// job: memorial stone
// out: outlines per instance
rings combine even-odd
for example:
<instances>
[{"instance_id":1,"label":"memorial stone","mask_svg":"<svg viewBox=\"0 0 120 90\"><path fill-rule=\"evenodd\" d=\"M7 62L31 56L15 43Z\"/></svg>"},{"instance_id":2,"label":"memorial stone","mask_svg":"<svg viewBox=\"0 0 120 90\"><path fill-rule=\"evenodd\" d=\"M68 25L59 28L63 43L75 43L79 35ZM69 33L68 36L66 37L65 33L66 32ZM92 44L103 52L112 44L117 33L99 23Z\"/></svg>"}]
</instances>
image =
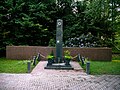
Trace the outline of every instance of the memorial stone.
<instances>
[{"instance_id":1,"label":"memorial stone","mask_svg":"<svg viewBox=\"0 0 120 90\"><path fill-rule=\"evenodd\" d=\"M63 40L63 20L59 19L57 20L57 24L56 28L57 26L56 30L57 28L56 33L56 63L61 63L62 61L62 57L63 55L62 54L63 50L62 46Z\"/></svg>"},{"instance_id":2,"label":"memorial stone","mask_svg":"<svg viewBox=\"0 0 120 90\"><path fill-rule=\"evenodd\" d=\"M48 63L45 68L46 69L57 69L60 70L58 69L65 70L73 70L74 68L70 65L66 65L64 61L63 60L63 46L62 48L63 40L63 20L59 19L57 20L56 29L56 55L55 64L53 61L50 66L49 64L48 66L49 62Z\"/></svg>"}]
</instances>

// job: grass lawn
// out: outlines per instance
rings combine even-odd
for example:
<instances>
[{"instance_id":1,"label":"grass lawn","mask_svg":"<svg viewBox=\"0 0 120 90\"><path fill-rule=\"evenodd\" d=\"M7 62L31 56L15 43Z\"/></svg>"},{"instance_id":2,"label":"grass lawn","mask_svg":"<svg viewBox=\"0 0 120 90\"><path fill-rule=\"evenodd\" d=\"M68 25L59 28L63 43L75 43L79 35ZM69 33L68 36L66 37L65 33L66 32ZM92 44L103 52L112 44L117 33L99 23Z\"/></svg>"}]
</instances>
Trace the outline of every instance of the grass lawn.
<instances>
[{"instance_id":1,"label":"grass lawn","mask_svg":"<svg viewBox=\"0 0 120 90\"><path fill-rule=\"evenodd\" d=\"M27 60L11 60L4 58L0 58L0 73L26 73L27 71ZM34 67L35 66L31 66L33 70Z\"/></svg>"},{"instance_id":2,"label":"grass lawn","mask_svg":"<svg viewBox=\"0 0 120 90\"><path fill-rule=\"evenodd\" d=\"M113 60L110 62L106 62L100 61L102 62L98 61L90 61L90 74L95 75L107 74L110 75L108 74L113 75L120 75L120 60ZM86 65L85 65L83 66L82 66L85 71L86 69Z\"/></svg>"}]
</instances>

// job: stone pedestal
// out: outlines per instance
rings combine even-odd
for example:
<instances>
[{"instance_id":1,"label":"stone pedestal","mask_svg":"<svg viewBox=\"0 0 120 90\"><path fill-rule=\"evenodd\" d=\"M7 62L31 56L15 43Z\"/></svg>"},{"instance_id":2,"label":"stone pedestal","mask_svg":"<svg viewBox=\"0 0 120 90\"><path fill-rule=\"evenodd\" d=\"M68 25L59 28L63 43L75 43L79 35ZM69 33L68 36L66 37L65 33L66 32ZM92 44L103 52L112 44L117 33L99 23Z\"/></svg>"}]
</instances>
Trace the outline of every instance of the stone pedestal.
<instances>
[{"instance_id":1,"label":"stone pedestal","mask_svg":"<svg viewBox=\"0 0 120 90\"><path fill-rule=\"evenodd\" d=\"M46 69L50 69L63 70L74 70L74 68L70 65L65 65L65 63L57 63L55 64L49 65L44 68Z\"/></svg>"}]
</instances>

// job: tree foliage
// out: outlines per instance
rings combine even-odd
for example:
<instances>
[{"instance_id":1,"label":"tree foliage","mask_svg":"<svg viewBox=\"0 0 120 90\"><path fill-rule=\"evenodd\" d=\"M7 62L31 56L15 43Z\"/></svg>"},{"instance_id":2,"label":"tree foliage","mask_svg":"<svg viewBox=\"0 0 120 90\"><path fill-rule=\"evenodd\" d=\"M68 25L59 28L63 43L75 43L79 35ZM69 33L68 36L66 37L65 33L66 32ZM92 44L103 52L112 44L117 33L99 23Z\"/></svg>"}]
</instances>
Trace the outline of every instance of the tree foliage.
<instances>
[{"instance_id":1,"label":"tree foliage","mask_svg":"<svg viewBox=\"0 0 120 90\"><path fill-rule=\"evenodd\" d=\"M48 46L50 42L51 43L50 39L51 40L55 41L56 29L56 20L59 19L63 19L64 27L63 25L64 33L64 42L68 41L69 37L70 38L80 37L82 34L86 35L90 32L96 39L96 37L101 41L102 39L102 46L111 46L111 40L114 42L116 34L119 36L120 23L120 17L119 13L120 5L120 1L118 0L85 0L79 1L79 0L75 2L74 0L4 0L0 1L0 43L1 43L0 47L0 51L5 50L6 45L31 45Z\"/></svg>"}]
</instances>

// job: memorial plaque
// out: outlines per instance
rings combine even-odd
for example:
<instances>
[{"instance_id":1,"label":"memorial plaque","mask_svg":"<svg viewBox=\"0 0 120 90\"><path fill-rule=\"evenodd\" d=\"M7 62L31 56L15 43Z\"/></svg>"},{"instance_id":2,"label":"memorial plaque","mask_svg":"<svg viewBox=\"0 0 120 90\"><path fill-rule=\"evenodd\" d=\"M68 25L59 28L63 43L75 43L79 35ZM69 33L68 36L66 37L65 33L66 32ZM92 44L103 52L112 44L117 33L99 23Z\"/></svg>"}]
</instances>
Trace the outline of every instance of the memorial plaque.
<instances>
[{"instance_id":1,"label":"memorial plaque","mask_svg":"<svg viewBox=\"0 0 120 90\"><path fill-rule=\"evenodd\" d=\"M59 19L58 18L57 23L56 30L57 28L56 33L56 63L61 63L62 62L62 58L63 54L62 56L63 48L62 50L63 37L63 20Z\"/></svg>"}]
</instances>

